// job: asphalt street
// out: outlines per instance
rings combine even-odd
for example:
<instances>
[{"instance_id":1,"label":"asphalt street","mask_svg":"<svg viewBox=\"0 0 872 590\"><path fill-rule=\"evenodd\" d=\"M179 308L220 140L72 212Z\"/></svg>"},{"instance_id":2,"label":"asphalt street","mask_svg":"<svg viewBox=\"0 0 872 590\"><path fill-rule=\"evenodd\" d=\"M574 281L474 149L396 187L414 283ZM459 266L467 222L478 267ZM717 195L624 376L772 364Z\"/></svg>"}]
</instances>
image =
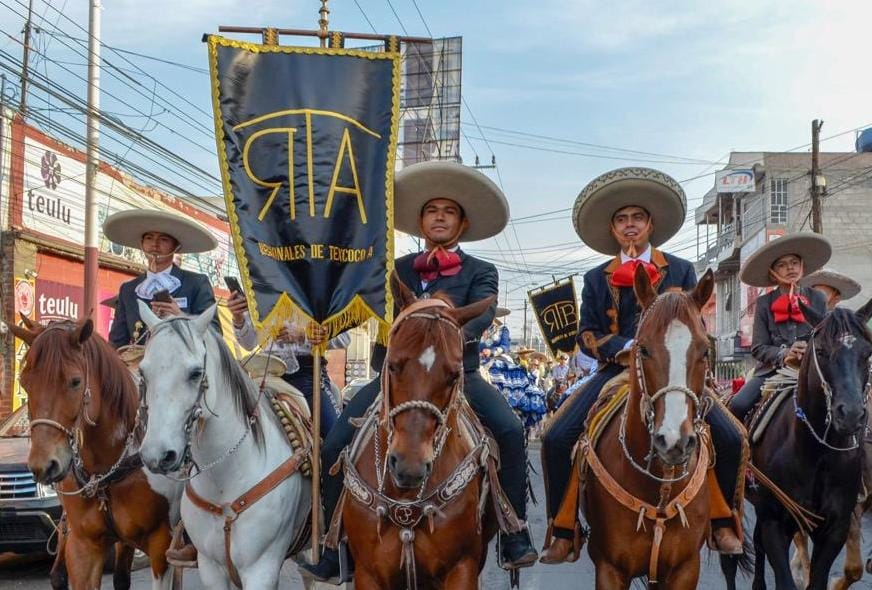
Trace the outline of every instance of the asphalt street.
<instances>
[{"instance_id":1,"label":"asphalt street","mask_svg":"<svg viewBox=\"0 0 872 590\"><path fill-rule=\"evenodd\" d=\"M521 577L521 588L528 590L563 590L592 588L594 577L593 566L586 552L577 563L557 566L536 565L523 571ZM42 590L48 587L48 571L51 561L35 559L21 559L9 555L0 557L0 590ZM536 472L533 477L535 495L540 501L539 505L531 505L530 520L537 547L541 544L546 526L544 503L544 492L539 461L539 448L537 443L531 443L529 454ZM702 571L699 588L722 589L726 587L720 572L717 556L704 549L702 556ZM509 590L508 575L496 566L495 551L492 545L489 559L481 580L483 589ZM280 589L303 588L295 563L289 560L284 565ZM151 580L148 568L134 572L133 585L134 590L145 590L151 588ZM863 524L864 537L863 556L872 549L872 519L867 517ZM184 590L203 590L197 573L189 570L185 575ZM851 588L872 589L872 575L866 574L864 578ZM111 574L103 578L103 590L112 590ZM832 576L841 571L843 555L839 557L833 569ZM739 588L750 588L750 579L739 579ZM768 587L774 588L770 569Z\"/></svg>"}]
</instances>

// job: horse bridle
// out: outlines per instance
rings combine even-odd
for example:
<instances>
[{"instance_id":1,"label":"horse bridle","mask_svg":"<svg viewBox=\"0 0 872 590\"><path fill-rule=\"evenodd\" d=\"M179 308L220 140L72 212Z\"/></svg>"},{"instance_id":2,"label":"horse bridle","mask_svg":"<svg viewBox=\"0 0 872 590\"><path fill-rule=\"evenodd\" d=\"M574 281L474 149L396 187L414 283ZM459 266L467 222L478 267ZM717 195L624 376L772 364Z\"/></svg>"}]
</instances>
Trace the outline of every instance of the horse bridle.
<instances>
[{"instance_id":1,"label":"horse bridle","mask_svg":"<svg viewBox=\"0 0 872 590\"><path fill-rule=\"evenodd\" d=\"M434 434L434 462L439 457L450 430L448 423L451 412L457 407L463 387L463 372L461 367L460 376L453 386L447 403L443 409L426 400L409 400L391 408L390 401L390 382L387 356L383 365L381 376L382 404L382 419L388 421L388 434L387 447L390 447L394 430L394 420L399 414L413 410L422 410L434 416L437 421L437 428ZM422 299L413 303L401 311L391 328L389 339L406 319L414 318L445 322L457 331L461 346L463 346L463 336L461 327L454 320L439 313L428 313L422 310L433 308L442 309L451 309L448 303L439 299ZM384 494L384 476L387 470L387 451L380 467L379 464L381 449L379 428L376 428L374 442L375 469L378 482L378 492ZM418 500L422 497L428 478L424 478L418 492Z\"/></svg>"},{"instance_id":2,"label":"horse bridle","mask_svg":"<svg viewBox=\"0 0 872 590\"><path fill-rule=\"evenodd\" d=\"M176 481L188 481L201 474L215 467L238 450L251 431L253 425L257 418L257 403L254 411L247 417L247 426L237 442L216 459L203 466L197 464L192 455L192 447L194 424L198 422L204 414L204 408L217 417L205 402L205 394L209 387L207 372L207 353L204 349L202 369L202 376L199 383L196 397L186 416L184 424L185 444L180 470L187 474L181 477L177 477L166 474L167 477ZM148 405L146 397L147 383L140 369L139 391L140 395L140 404L139 411L142 415L142 423L145 428L147 424ZM177 316L166 321L189 321L194 318L184 316ZM150 331L153 338L162 326L157 326Z\"/></svg>"},{"instance_id":3,"label":"horse bridle","mask_svg":"<svg viewBox=\"0 0 872 590\"><path fill-rule=\"evenodd\" d=\"M828 449L839 452L847 452L857 449L861 444L856 434L852 436L853 444L843 447L838 447L826 442L832 422L832 400L833 394L832 389L821 370L817 356L814 337L818 331L816 326L809 337L811 352L815 370L825 395L826 408L825 427L823 436L818 434L805 412L800 405L797 397L798 385L793 394L794 411L796 415L808 428L810 432L817 442ZM872 362L867 361L867 377L862 398L866 400L872 390Z\"/></svg>"},{"instance_id":4,"label":"horse bridle","mask_svg":"<svg viewBox=\"0 0 872 590\"><path fill-rule=\"evenodd\" d=\"M674 483L685 479L689 474L687 470L688 462L683 463L683 472L678 476L673 478L656 476L651 470L654 454L655 404L661 397L674 392L680 393L693 402L696 410L693 422L694 431L700 436L703 432L705 416L711 408L712 403L711 399L695 392L687 387L678 385L668 385L656 391L653 395L649 393L642 363L642 345L637 341L632 344L631 352L634 358L635 377L640 389L640 413L649 435L649 453L646 457L647 466L640 465L633 457L626 444L626 427L627 415L626 406L622 414L619 433L619 440L625 457L636 470L661 483ZM639 322L639 329L643 324L645 319L659 303L665 294L661 294L652 304L642 312ZM704 383L712 379L710 365L707 359L706 364L706 375Z\"/></svg>"},{"instance_id":5,"label":"horse bridle","mask_svg":"<svg viewBox=\"0 0 872 590\"><path fill-rule=\"evenodd\" d=\"M97 424L90 416L88 410L92 397L90 385L90 375L87 358L83 349L82 354L83 369L85 384L79 411L76 416L73 426L69 428L58 422L49 418L37 418L29 420L30 430L39 425L45 425L59 430L65 434L73 456L72 460L74 470L81 474L87 475L81 452L83 444L83 435L79 423L83 420L89 426L96 428ZM59 495L68 496L82 495L87 498L93 497L97 492L100 484L109 479L116 473L130 453L138 426L138 415L134 425L128 434L123 450L114 464L103 474L91 474L84 485L76 490L69 492L54 488ZM37 338L53 330L63 330L70 333L76 328L75 324L67 321L48 325L43 331L38 334Z\"/></svg>"}]
</instances>

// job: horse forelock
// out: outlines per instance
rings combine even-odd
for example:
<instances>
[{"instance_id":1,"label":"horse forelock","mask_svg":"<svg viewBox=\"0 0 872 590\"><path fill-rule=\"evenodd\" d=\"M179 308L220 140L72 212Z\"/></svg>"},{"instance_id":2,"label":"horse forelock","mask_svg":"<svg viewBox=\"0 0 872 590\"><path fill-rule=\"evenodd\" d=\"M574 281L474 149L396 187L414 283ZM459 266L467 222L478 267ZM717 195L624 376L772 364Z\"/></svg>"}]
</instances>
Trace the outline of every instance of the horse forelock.
<instances>
[{"instance_id":1,"label":"horse forelock","mask_svg":"<svg viewBox=\"0 0 872 590\"><path fill-rule=\"evenodd\" d=\"M462 346L458 346L460 340L457 335L458 328L452 327L453 321L449 316L442 314L441 310L435 309L427 312L443 318L447 321L416 317L409 317L400 324L392 335L389 347L388 356L392 350L424 350L430 346L434 347L435 360L448 359L453 346L459 349L458 356L462 358Z\"/></svg>"},{"instance_id":2,"label":"horse forelock","mask_svg":"<svg viewBox=\"0 0 872 590\"><path fill-rule=\"evenodd\" d=\"M826 315L824 319L815 331L815 342L824 348L834 353L844 346L843 338L848 335L863 339L872 344L872 335L866 325L859 319L855 313L845 308L837 307Z\"/></svg>"},{"instance_id":3,"label":"horse forelock","mask_svg":"<svg viewBox=\"0 0 872 590\"><path fill-rule=\"evenodd\" d=\"M643 330L666 331L672 322L677 319L681 320L689 326L692 333L704 331L700 315L696 306L686 292L672 291L661 294L657 297L650 307L643 311L637 333L642 334Z\"/></svg>"},{"instance_id":4,"label":"horse forelock","mask_svg":"<svg viewBox=\"0 0 872 590\"><path fill-rule=\"evenodd\" d=\"M112 418L123 424L130 425L134 418L137 406L137 394L128 369L116 352L96 331L78 348L70 340L70 333L78 327L74 321L64 321L51 323L33 342L25 358L26 369L39 384L34 391L44 388L65 389L64 377L70 366L81 363L80 355L84 354L90 379L99 379L100 387L91 387L92 395L100 395L101 407Z\"/></svg>"},{"instance_id":5,"label":"horse forelock","mask_svg":"<svg viewBox=\"0 0 872 590\"><path fill-rule=\"evenodd\" d=\"M205 338L212 342L218 352L218 368L224 382L229 387L237 414L245 420L254 414L259 398L258 392L253 383L244 372L240 365L233 356L223 339L215 330L210 327L206 330ZM196 343L197 339L191 323L192 317L184 316L177 316L163 321L152 330L152 339L165 329L171 328L192 354L196 352ZM259 447L263 449L264 441L263 432L258 419L253 421L251 426L253 436ZM204 339L203 344L208 352L207 343Z\"/></svg>"}]
</instances>

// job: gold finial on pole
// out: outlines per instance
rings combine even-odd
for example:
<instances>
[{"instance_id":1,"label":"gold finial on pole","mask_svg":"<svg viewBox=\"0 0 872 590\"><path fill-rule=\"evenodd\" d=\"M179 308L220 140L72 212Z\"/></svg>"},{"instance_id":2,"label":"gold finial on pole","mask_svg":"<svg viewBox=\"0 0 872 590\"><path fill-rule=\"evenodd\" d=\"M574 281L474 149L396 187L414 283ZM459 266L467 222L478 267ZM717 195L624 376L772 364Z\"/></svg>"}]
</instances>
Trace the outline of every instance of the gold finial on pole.
<instances>
[{"instance_id":1,"label":"gold finial on pole","mask_svg":"<svg viewBox=\"0 0 872 590\"><path fill-rule=\"evenodd\" d=\"M319 10L320 17L319 21L319 35L321 47L324 48L327 46L328 34L328 23L329 25L328 16L330 11L327 7L328 0L321 0L321 7Z\"/></svg>"}]
</instances>

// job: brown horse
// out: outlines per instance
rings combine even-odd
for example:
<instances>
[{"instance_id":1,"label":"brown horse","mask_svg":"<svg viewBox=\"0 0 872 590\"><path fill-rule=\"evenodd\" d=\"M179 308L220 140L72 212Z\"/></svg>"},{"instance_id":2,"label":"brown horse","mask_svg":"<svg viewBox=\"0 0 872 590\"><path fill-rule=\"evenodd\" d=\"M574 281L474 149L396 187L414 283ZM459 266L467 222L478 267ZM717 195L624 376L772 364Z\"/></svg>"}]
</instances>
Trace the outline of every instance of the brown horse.
<instances>
[{"instance_id":1,"label":"brown horse","mask_svg":"<svg viewBox=\"0 0 872 590\"><path fill-rule=\"evenodd\" d=\"M134 546L150 556L154 589L169 587L172 580L165 556L171 537L171 502L177 520L180 486L168 479L146 474L136 453L134 436L138 403L136 386L127 368L112 348L98 335L94 334L92 321L87 319L79 323L69 321L55 322L46 327L26 322L25 327L9 326L14 334L30 345L21 374L21 383L28 394L28 408L31 425L31 447L28 464L36 480L44 484L56 484L66 515L68 532L63 544L64 558L72 590L99 588L107 548L118 540L126 545L116 560L129 567Z\"/></svg>"},{"instance_id":2,"label":"brown horse","mask_svg":"<svg viewBox=\"0 0 872 590\"><path fill-rule=\"evenodd\" d=\"M583 503L591 530L589 551L596 568L596 589L628 588L633 577L648 576L650 585L671 590L696 588L700 564L700 550L709 527L709 494L705 482L709 454L703 418L703 396L707 374L708 338L699 312L712 293L713 276L709 270L692 293L668 292L658 296L641 265L635 276L635 293L643 309L634 343L629 354L629 395L621 415L606 425L594 449L583 437L579 452L591 473L584 491Z\"/></svg>"},{"instance_id":3,"label":"brown horse","mask_svg":"<svg viewBox=\"0 0 872 590\"><path fill-rule=\"evenodd\" d=\"M488 543L496 532L496 522L485 501L498 485L488 441L463 398L462 325L481 314L493 303L493 297L458 309L440 297L419 300L395 277L392 282L395 298L402 310L392 327L382 379L382 396L360 429L345 460L345 491L339 507L356 567L354 581L357 590L415 588L478 589L478 576L485 563Z\"/></svg>"}]
</instances>

